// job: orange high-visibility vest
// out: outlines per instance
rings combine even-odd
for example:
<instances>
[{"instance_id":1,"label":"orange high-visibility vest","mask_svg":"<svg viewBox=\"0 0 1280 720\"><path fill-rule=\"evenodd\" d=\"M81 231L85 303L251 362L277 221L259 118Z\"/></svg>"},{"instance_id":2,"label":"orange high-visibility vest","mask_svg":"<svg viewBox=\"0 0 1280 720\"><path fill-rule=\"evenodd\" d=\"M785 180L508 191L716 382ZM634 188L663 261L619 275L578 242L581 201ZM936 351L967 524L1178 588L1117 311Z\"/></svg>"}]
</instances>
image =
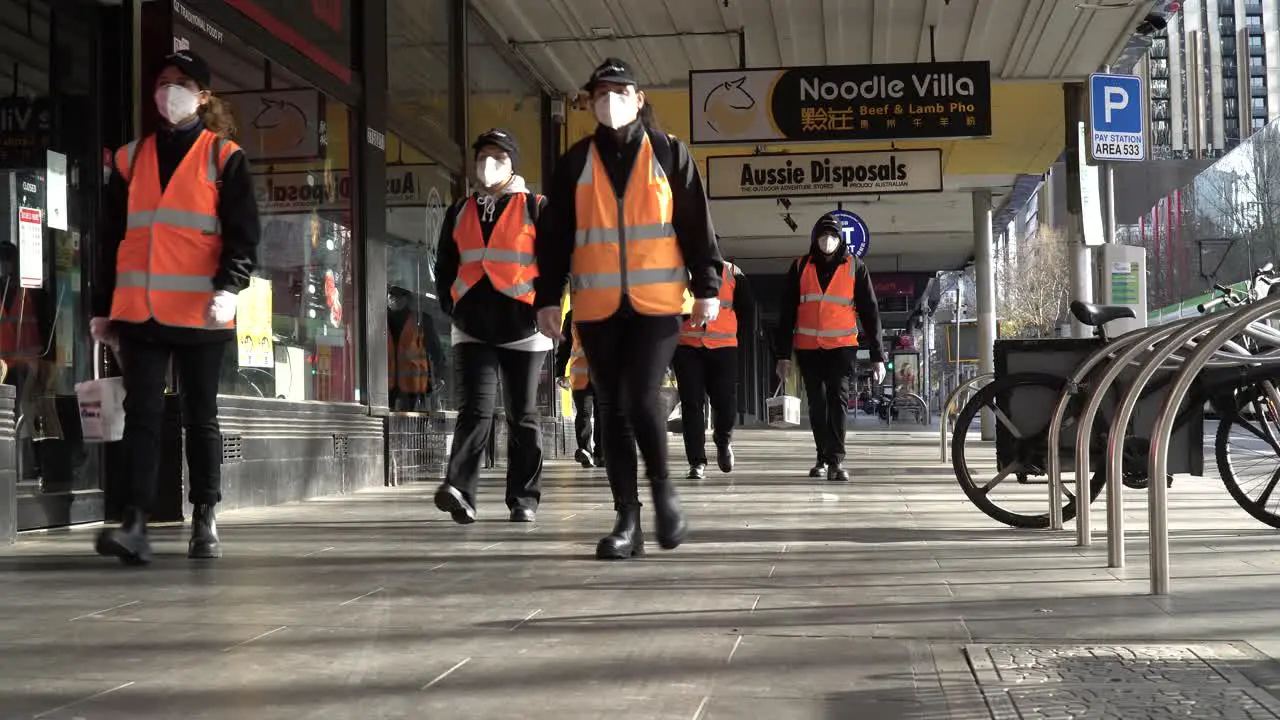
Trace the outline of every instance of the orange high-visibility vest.
<instances>
[{"instance_id":1,"label":"orange high-visibility vest","mask_svg":"<svg viewBox=\"0 0 1280 720\"><path fill-rule=\"evenodd\" d=\"M211 282L219 267L222 245L217 211L222 168L241 147L204 129L178 166L166 187L161 190L155 139L153 135L120 148L115 157L116 169L129 185L127 231L117 253L116 282L110 318L135 324L152 319L169 326L214 329L206 315L214 290ZM234 321L222 327L234 327Z\"/></svg>"},{"instance_id":2,"label":"orange high-visibility vest","mask_svg":"<svg viewBox=\"0 0 1280 720\"><path fill-rule=\"evenodd\" d=\"M512 194L486 245L479 217L478 204L474 196L465 201L452 234L460 255L460 267L451 291L455 305L477 282L487 275L496 291L531 306L534 301L533 279L538 275L535 253L535 231L534 222L529 213L529 203L524 194Z\"/></svg>"},{"instance_id":3,"label":"orange high-visibility vest","mask_svg":"<svg viewBox=\"0 0 1280 720\"><path fill-rule=\"evenodd\" d=\"M12 365L28 365L37 361L44 352L45 345L40 336L34 301L26 289L20 289L18 296L14 298L10 308L0 315L0 358Z\"/></svg>"},{"instance_id":4,"label":"orange high-visibility vest","mask_svg":"<svg viewBox=\"0 0 1280 720\"><path fill-rule=\"evenodd\" d=\"M857 346L857 319L854 304L855 281L853 260L847 257L835 271L825 292L820 284L813 262L806 263L800 279L800 294L794 338L794 349L799 350L828 349Z\"/></svg>"},{"instance_id":5,"label":"orange high-visibility vest","mask_svg":"<svg viewBox=\"0 0 1280 720\"><path fill-rule=\"evenodd\" d=\"M738 320L733 303L736 282L735 267L726 261L723 265L722 280L719 291L720 311L715 321L703 326L694 326L691 319L685 321L679 341L681 345L713 349L737 347Z\"/></svg>"},{"instance_id":6,"label":"orange high-visibility vest","mask_svg":"<svg viewBox=\"0 0 1280 720\"><path fill-rule=\"evenodd\" d=\"M581 344L575 321L571 329L572 345L569 368L571 386L576 390L585 390L590 383L589 368L586 356Z\"/></svg>"},{"instance_id":7,"label":"orange high-visibility vest","mask_svg":"<svg viewBox=\"0 0 1280 720\"><path fill-rule=\"evenodd\" d=\"M673 195L665 172L657 160L647 133L645 133L623 196L619 198L593 140L576 188L575 203L577 223L570 272L575 322L604 320L619 310L624 293L637 313L656 316L688 314L692 307L688 271L672 225Z\"/></svg>"},{"instance_id":8,"label":"orange high-visibility vest","mask_svg":"<svg viewBox=\"0 0 1280 720\"><path fill-rule=\"evenodd\" d=\"M394 341L392 335L388 332L388 379L389 389L409 394L424 394L430 391L432 375L430 362L425 346L424 340L412 315L406 321L399 335L398 343Z\"/></svg>"}]
</instances>

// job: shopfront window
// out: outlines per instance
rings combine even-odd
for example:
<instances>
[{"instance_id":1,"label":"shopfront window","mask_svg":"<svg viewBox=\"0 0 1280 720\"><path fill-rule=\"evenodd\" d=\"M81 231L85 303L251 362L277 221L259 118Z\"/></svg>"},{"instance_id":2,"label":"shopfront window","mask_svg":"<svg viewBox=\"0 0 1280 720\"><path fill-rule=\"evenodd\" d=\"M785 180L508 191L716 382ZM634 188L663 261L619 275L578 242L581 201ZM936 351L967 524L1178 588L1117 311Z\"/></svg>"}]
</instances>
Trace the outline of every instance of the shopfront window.
<instances>
[{"instance_id":1,"label":"shopfront window","mask_svg":"<svg viewBox=\"0 0 1280 720\"><path fill-rule=\"evenodd\" d=\"M469 137L474 138L486 130L497 127L503 128L515 136L520 148L518 172L523 176L532 190L542 191L541 110L542 94L537 86L526 79L520 70L510 65L490 41L479 20L472 14L469 21L468 85L469 91Z\"/></svg>"},{"instance_id":2,"label":"shopfront window","mask_svg":"<svg viewBox=\"0 0 1280 720\"><path fill-rule=\"evenodd\" d=\"M387 8L388 18L387 44L389 112L393 126L413 126L426 121L442 133L449 133L449 100L451 57L450 0L389 0Z\"/></svg>"},{"instance_id":3,"label":"shopfront window","mask_svg":"<svg viewBox=\"0 0 1280 720\"><path fill-rule=\"evenodd\" d=\"M447 408L444 389L451 375L450 330L449 320L440 309L438 298L441 292L449 292L449 288L437 288L434 275L436 248L445 213L451 202L452 176L395 134L389 134L387 140L388 181L386 221L387 239L388 328L392 345L389 349L388 384L393 409L409 411ZM431 384L418 383L404 372L397 372L395 361L405 362L405 355L395 352L409 329L421 335L430 365Z\"/></svg>"},{"instance_id":4,"label":"shopfront window","mask_svg":"<svg viewBox=\"0 0 1280 720\"><path fill-rule=\"evenodd\" d=\"M354 124L350 108L311 86L220 29L189 12L175 17L174 48L188 48L204 57L212 69L214 91L229 104L239 128L236 138L251 162L256 181L262 227L259 268L251 287L240 295L236 346L225 364L222 393L298 401L359 402L358 299L353 228L353 188L350 132Z\"/></svg>"}]
</instances>

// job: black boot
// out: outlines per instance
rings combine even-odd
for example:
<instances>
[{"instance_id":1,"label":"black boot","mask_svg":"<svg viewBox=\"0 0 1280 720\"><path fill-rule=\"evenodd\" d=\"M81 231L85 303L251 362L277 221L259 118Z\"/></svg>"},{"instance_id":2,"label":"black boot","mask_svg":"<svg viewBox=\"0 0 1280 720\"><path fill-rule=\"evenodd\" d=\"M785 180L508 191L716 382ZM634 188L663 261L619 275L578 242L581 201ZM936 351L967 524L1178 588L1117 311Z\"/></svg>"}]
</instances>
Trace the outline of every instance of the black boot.
<instances>
[{"instance_id":1,"label":"black boot","mask_svg":"<svg viewBox=\"0 0 1280 720\"><path fill-rule=\"evenodd\" d=\"M652 481L652 491L654 506L657 536L660 547L667 550L675 549L685 540L688 529L674 485L667 479Z\"/></svg>"},{"instance_id":2,"label":"black boot","mask_svg":"<svg viewBox=\"0 0 1280 720\"><path fill-rule=\"evenodd\" d=\"M696 464L691 464L690 469L686 476L687 479L693 479L700 480L705 478L705 463L694 463Z\"/></svg>"},{"instance_id":3,"label":"black boot","mask_svg":"<svg viewBox=\"0 0 1280 720\"><path fill-rule=\"evenodd\" d=\"M116 557L123 563L129 565L144 565L150 563L152 558L149 540L147 533L145 513L135 508L125 509L122 525L117 528L107 528L99 532L96 538L95 549L99 555Z\"/></svg>"},{"instance_id":4,"label":"black boot","mask_svg":"<svg viewBox=\"0 0 1280 720\"><path fill-rule=\"evenodd\" d=\"M820 460L809 470L809 477L814 478L822 477L827 471L827 464Z\"/></svg>"},{"instance_id":5,"label":"black boot","mask_svg":"<svg viewBox=\"0 0 1280 720\"><path fill-rule=\"evenodd\" d=\"M724 473L729 473L733 471L735 464L735 454L730 443L726 441L722 443L716 442L717 454L717 463L720 470Z\"/></svg>"},{"instance_id":6,"label":"black boot","mask_svg":"<svg viewBox=\"0 0 1280 720\"><path fill-rule=\"evenodd\" d=\"M606 560L617 560L643 557L645 553L643 532L640 521L640 507L636 505L622 508L617 511L615 525L611 533L599 541L596 552L597 559Z\"/></svg>"},{"instance_id":7,"label":"black boot","mask_svg":"<svg viewBox=\"0 0 1280 720\"><path fill-rule=\"evenodd\" d=\"M841 464L838 463L828 466L827 471L827 480L837 482L848 482L850 478L848 472Z\"/></svg>"},{"instance_id":8,"label":"black boot","mask_svg":"<svg viewBox=\"0 0 1280 720\"><path fill-rule=\"evenodd\" d=\"M192 559L214 559L222 557L222 553L216 525L214 505L194 505L192 520L192 531L189 547L188 557Z\"/></svg>"}]
</instances>

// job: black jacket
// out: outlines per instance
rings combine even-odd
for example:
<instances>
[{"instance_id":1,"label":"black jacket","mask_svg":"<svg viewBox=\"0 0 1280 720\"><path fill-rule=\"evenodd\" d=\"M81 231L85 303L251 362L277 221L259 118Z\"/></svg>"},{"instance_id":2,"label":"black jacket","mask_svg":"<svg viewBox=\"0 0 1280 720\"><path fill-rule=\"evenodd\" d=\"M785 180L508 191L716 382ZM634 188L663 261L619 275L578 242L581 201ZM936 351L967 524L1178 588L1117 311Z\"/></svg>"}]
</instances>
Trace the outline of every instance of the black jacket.
<instances>
[{"instance_id":1,"label":"black jacket","mask_svg":"<svg viewBox=\"0 0 1280 720\"><path fill-rule=\"evenodd\" d=\"M871 362L885 362L885 357L881 342L883 331L877 300L868 270L861 260L848 256L847 247L842 243L834 254L828 257L816 248L816 238L807 256L807 263L814 266L821 287L825 289L829 284L836 270L846 257L855 264L854 273L855 291L854 303L861 331L859 338L859 348L869 350ZM793 349L793 340L800 296L800 259L792 263L784 282L779 308L779 317L775 340L775 359L790 359Z\"/></svg>"},{"instance_id":2,"label":"black jacket","mask_svg":"<svg viewBox=\"0 0 1280 720\"><path fill-rule=\"evenodd\" d=\"M536 308L559 305L567 283L577 223L575 202L577 181L588 160L593 139L615 189L622 196L646 131L641 120L625 127L621 144L613 131L599 125L595 134L576 143L558 161L547 193L551 200L539 223L537 251L540 277L536 283ZM686 145L671 138L671 167L665 167L673 196L673 227L687 267L691 275L690 288L695 298L712 298L718 294L722 262L703 185L695 162Z\"/></svg>"},{"instance_id":3,"label":"black jacket","mask_svg":"<svg viewBox=\"0 0 1280 720\"><path fill-rule=\"evenodd\" d=\"M554 377L559 378L565 376L572 353L572 310L566 314L562 327L562 335L563 339L558 343L555 355L555 373Z\"/></svg>"},{"instance_id":4,"label":"black jacket","mask_svg":"<svg viewBox=\"0 0 1280 720\"><path fill-rule=\"evenodd\" d=\"M434 271L438 296L441 308L461 331L483 342L498 345L520 341L538 332L534 307L496 291L486 274L463 297L455 307L452 296L452 286L458 274L460 265L460 253L453 235L459 216L468 199L454 203L447 211L438 241ZM486 246L497 222L512 201L527 202L524 193L509 193L497 197L492 216L480 209L480 223ZM537 205L539 217L544 214L546 199L541 197Z\"/></svg>"},{"instance_id":5,"label":"black jacket","mask_svg":"<svg viewBox=\"0 0 1280 720\"><path fill-rule=\"evenodd\" d=\"M212 279L215 289L236 293L248 287L252 273L257 266L261 229L250 164L242 150L230 158L223 170L217 208L223 246L218 270ZM93 311L95 316L108 317L115 286L117 252L126 232L127 222L129 185L118 172L112 172L104 192L100 237L101 282L93 294ZM161 189L166 187L177 167L205 127L198 121L194 126L184 129L161 129L155 136ZM184 340L222 337L234 331L213 331L163 326L153 320L140 324L116 322L117 331L131 333L144 332L157 340L179 342Z\"/></svg>"}]
</instances>

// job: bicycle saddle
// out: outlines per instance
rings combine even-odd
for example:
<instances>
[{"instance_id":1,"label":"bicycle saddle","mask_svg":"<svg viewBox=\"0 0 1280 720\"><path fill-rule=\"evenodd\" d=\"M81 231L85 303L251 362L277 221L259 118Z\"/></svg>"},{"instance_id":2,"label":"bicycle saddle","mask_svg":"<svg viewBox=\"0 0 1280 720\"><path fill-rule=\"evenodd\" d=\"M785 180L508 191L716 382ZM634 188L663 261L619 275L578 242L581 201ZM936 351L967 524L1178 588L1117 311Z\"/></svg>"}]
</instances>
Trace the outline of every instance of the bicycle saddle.
<instances>
[{"instance_id":1,"label":"bicycle saddle","mask_svg":"<svg viewBox=\"0 0 1280 720\"><path fill-rule=\"evenodd\" d=\"M1114 305L1099 305L1076 300L1070 303L1070 310L1073 316L1082 324L1093 327L1098 327L1114 320L1130 318L1135 318L1135 313L1131 307Z\"/></svg>"}]
</instances>

